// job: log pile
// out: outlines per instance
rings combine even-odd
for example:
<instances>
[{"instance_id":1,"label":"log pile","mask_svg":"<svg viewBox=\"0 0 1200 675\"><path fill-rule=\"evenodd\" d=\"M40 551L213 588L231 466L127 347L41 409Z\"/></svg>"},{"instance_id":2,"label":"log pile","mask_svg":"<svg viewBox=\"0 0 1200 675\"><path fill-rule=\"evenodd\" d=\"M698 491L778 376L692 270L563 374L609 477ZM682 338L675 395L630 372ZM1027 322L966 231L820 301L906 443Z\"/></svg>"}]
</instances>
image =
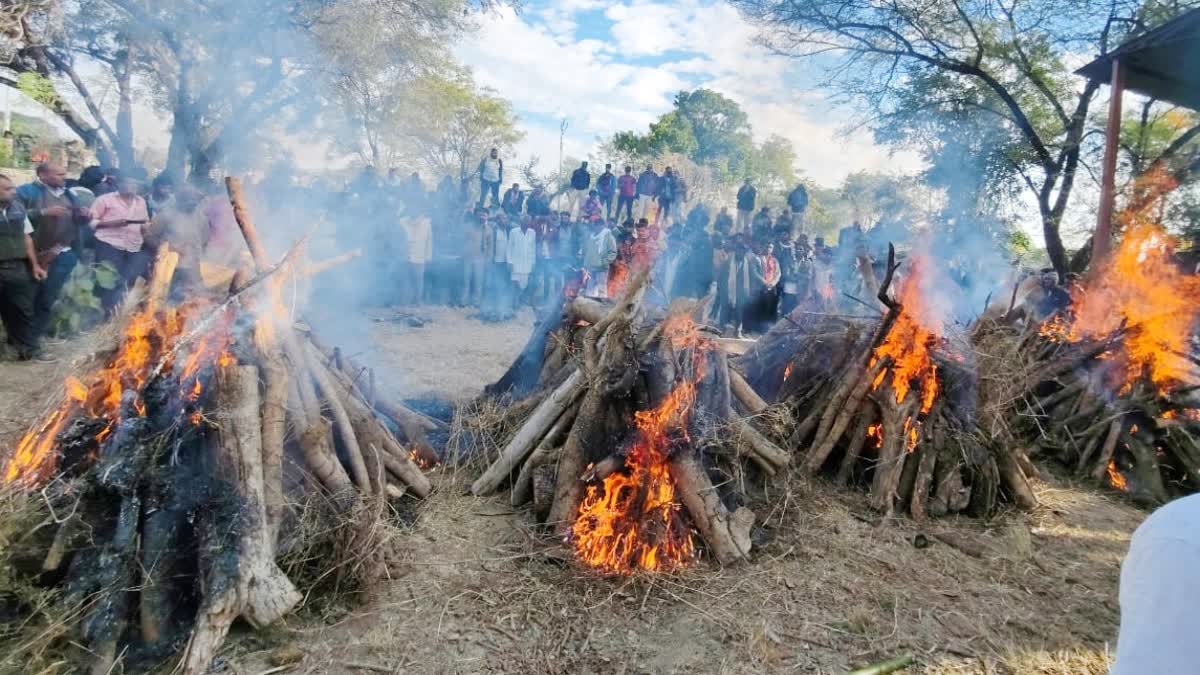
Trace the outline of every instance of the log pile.
<instances>
[{"instance_id":1,"label":"log pile","mask_svg":"<svg viewBox=\"0 0 1200 675\"><path fill-rule=\"evenodd\" d=\"M505 396L524 419L470 490L476 495L487 495L506 488L512 505L533 504L536 516L573 547L576 558L586 565L612 574L661 569L688 563L703 546L719 564L732 564L748 558L754 514L742 504L748 497L737 490L784 470L791 457L736 411L748 396L765 406L744 382L734 386L735 375L713 332L697 323L707 303L679 302L664 312L649 309L641 302L648 272L633 272L622 296L612 304L584 297L565 299L543 317L528 344L504 378L487 389L490 397Z\"/></svg>"},{"instance_id":2,"label":"log pile","mask_svg":"<svg viewBox=\"0 0 1200 675\"><path fill-rule=\"evenodd\" d=\"M241 201L236 181L229 180L230 193L253 259L252 269L238 275L227 297L167 302L178 255L162 245L149 282L132 296L117 320L124 326L111 350L96 356L97 369L68 381L63 402L26 436L4 466L5 482L39 492L52 509L58 526L37 571L42 583L59 587L78 624L69 641L81 648L92 674L157 664L183 651L177 668L184 673L206 673L236 617L257 628L269 625L297 607L303 596L277 562L287 551L304 547L296 504L311 504L316 495L343 527L380 529L374 524L354 520L388 498L428 496L432 486L409 454L423 441L422 417L398 404L383 401L365 384L371 380L320 347L309 331L297 330L279 306L282 280L295 272L292 254L272 267Z\"/></svg>"},{"instance_id":3,"label":"log pile","mask_svg":"<svg viewBox=\"0 0 1200 675\"><path fill-rule=\"evenodd\" d=\"M976 378L969 345L955 343L945 336L938 321L923 308L920 259L912 262L895 298L890 291L898 267L892 248L877 298L886 311L882 316L855 317L798 311L780 321L757 345L734 362L755 390L792 413L794 423L787 446L795 451L802 470L809 475L827 474L840 485L862 485L868 489L870 506L888 516L905 513L919 519L963 512L983 517L994 513L1006 498L1027 509L1037 503L1016 454L979 431Z\"/></svg>"},{"instance_id":4,"label":"log pile","mask_svg":"<svg viewBox=\"0 0 1200 675\"><path fill-rule=\"evenodd\" d=\"M1070 288L1070 307L1042 322L1030 321L1020 330L1011 325L990 326L980 332L982 340L991 340L990 353L1005 339L1015 346L1012 371L1023 373L1012 379L1004 396L1016 435L1028 448L1030 457L1054 461L1076 476L1129 494L1136 500L1151 506L1200 489L1200 364L1195 339L1200 301L1200 279L1177 260L1178 243L1157 223L1165 196L1178 184L1158 166L1136 182L1131 200L1117 216L1123 238L1105 260L1095 261L1088 277Z\"/></svg>"},{"instance_id":5,"label":"log pile","mask_svg":"<svg viewBox=\"0 0 1200 675\"><path fill-rule=\"evenodd\" d=\"M1012 326L992 329L1015 333L1016 351L1027 374L1016 382L1009 395L1011 417L1019 421L1015 430L1028 446L1031 456L1055 461L1077 476L1129 494L1137 501L1151 506L1200 489L1200 361L1195 340L1200 299L1200 279L1175 256L1180 244L1158 224L1166 198L1179 184L1165 166L1159 165L1139 177L1132 187L1132 197L1115 219L1123 238L1104 260L1094 261L1088 277L1072 287L1070 308L1042 323L1031 322L1019 334Z\"/></svg>"}]
</instances>

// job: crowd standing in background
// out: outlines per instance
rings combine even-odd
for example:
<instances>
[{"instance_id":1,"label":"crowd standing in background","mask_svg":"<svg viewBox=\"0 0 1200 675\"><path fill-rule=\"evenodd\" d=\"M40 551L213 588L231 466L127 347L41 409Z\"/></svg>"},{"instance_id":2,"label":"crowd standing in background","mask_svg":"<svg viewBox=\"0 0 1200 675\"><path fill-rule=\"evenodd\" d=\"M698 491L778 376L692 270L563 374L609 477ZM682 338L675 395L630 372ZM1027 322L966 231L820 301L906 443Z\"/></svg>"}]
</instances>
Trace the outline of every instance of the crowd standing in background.
<instances>
[{"instance_id":1,"label":"crowd standing in background","mask_svg":"<svg viewBox=\"0 0 1200 675\"><path fill-rule=\"evenodd\" d=\"M84 169L77 180L68 179L66 169L54 161L38 165L34 181L17 187L7 176L0 176L0 320L4 326L6 357L23 361L54 362L57 358L45 348L62 342L51 334L53 313L66 285L81 264L107 268L115 277L115 283L94 284L94 293L105 314L115 311L130 286L140 277L146 276L154 249L164 241L181 255L171 290L173 297L182 298L200 288L204 260L230 268L243 249L232 208L222 189L215 184L176 185L168 175L160 175L150 182L144 170L119 171L95 166Z\"/></svg>"},{"instance_id":2,"label":"crowd standing in background","mask_svg":"<svg viewBox=\"0 0 1200 675\"><path fill-rule=\"evenodd\" d=\"M678 297L713 297L708 319L734 336L765 332L778 318L804 306L816 311L843 311L875 293L867 268L877 268L886 255L888 237L879 225L866 231L857 221L839 230L835 246L806 232L807 190L801 184L782 196L784 206L775 214L750 178L741 185L732 204L713 209L702 201L689 199L688 185L672 167L622 167L619 176L608 163L598 176L582 161L560 192L512 183L502 191L505 172L501 154L494 148L482 158L474 174L457 181L445 176L431 192L417 172L363 170L340 190L322 181L303 189L286 170L268 172L255 189L268 210L283 209L335 223L334 242L340 253L358 247L366 252L364 266L341 286L335 278L324 284L340 307L365 304L405 305L444 304L477 308L481 319L509 321L521 306L541 307L569 293L601 298L617 296L636 270L652 268L652 299L665 304ZM79 264L108 266L118 283L95 288L104 312L113 312L132 283L146 274L154 250L165 241L182 256L172 291L178 298L203 284L206 269L230 269L245 249L224 187L208 180L182 183L162 174L149 181L145 170L118 171L89 166L73 181L57 163L39 165L35 181L19 187L0 177L0 313L11 355L23 360L54 360L43 347L56 341L50 334L55 305ZM471 180L478 180L479 200L470 202Z\"/></svg>"}]
</instances>

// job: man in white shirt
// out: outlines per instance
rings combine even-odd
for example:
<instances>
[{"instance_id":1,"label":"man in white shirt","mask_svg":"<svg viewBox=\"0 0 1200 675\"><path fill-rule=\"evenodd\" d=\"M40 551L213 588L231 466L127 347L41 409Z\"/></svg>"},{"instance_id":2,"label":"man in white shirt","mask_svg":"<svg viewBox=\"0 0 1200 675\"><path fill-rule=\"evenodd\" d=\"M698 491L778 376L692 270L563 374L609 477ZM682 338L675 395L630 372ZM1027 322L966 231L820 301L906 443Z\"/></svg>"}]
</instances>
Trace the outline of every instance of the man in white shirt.
<instances>
[{"instance_id":1,"label":"man in white shirt","mask_svg":"<svg viewBox=\"0 0 1200 675\"><path fill-rule=\"evenodd\" d=\"M530 276L536 264L537 246L537 234L533 227L530 216L525 216L521 221L520 226L512 228L509 233L507 258L514 284L523 292L527 289Z\"/></svg>"},{"instance_id":2,"label":"man in white shirt","mask_svg":"<svg viewBox=\"0 0 1200 675\"><path fill-rule=\"evenodd\" d=\"M432 258L432 235L430 218L424 214L402 220L407 240L403 296L406 305L417 306L422 304L424 297L425 266Z\"/></svg>"},{"instance_id":3,"label":"man in white shirt","mask_svg":"<svg viewBox=\"0 0 1200 675\"><path fill-rule=\"evenodd\" d=\"M1200 579L1196 576L1200 565L1200 494L1173 501L1153 513L1134 533L1127 556L1122 565L1119 595L1121 618L1116 658L1109 675L1188 675L1200 672L1200 668L1191 641L1195 634L1194 618L1200 605Z\"/></svg>"},{"instance_id":4,"label":"man in white shirt","mask_svg":"<svg viewBox=\"0 0 1200 675\"><path fill-rule=\"evenodd\" d=\"M498 157L498 148L492 148L488 156L481 160L478 170L480 182L480 197L478 205L481 209L486 205L485 201L490 193L492 206L497 206L501 204L499 189L500 185L503 180L504 172L503 161Z\"/></svg>"}]
</instances>

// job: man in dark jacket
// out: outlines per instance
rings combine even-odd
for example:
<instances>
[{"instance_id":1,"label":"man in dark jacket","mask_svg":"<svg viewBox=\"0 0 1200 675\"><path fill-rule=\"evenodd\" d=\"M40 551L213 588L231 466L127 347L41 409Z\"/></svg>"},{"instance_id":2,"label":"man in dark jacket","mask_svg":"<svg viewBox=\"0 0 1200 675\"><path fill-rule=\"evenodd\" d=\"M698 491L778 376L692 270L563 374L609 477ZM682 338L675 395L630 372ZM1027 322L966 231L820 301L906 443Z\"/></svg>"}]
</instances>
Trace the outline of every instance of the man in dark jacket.
<instances>
[{"instance_id":1,"label":"man in dark jacket","mask_svg":"<svg viewBox=\"0 0 1200 675\"><path fill-rule=\"evenodd\" d=\"M76 196L66 187L66 170L54 161L38 165L36 180L17 189L16 197L23 207L34 229L33 238L39 264L46 272L46 278L38 287L34 307L33 330L40 340L48 329L53 307L79 259L77 247L79 227L87 223L87 211L79 203Z\"/></svg>"},{"instance_id":2,"label":"man in dark jacket","mask_svg":"<svg viewBox=\"0 0 1200 675\"><path fill-rule=\"evenodd\" d=\"M798 184L794 190L790 192L787 198L788 207L790 208L797 225L803 225L803 220L809 201L809 197L806 189L803 184Z\"/></svg>"},{"instance_id":3,"label":"man in dark jacket","mask_svg":"<svg viewBox=\"0 0 1200 675\"><path fill-rule=\"evenodd\" d=\"M54 362L40 353L38 337L34 329L34 305L38 282L43 281L47 275L39 264L33 241L33 229L20 200L16 198L16 189L11 179L0 174L0 321L4 326L9 346L15 350L18 359Z\"/></svg>"},{"instance_id":4,"label":"man in dark jacket","mask_svg":"<svg viewBox=\"0 0 1200 675\"><path fill-rule=\"evenodd\" d=\"M672 208L680 199L682 191L682 184L678 177L673 171L671 167L667 167L659 181L658 196L659 209L657 219L658 227L666 228L671 224Z\"/></svg>"},{"instance_id":5,"label":"man in dark jacket","mask_svg":"<svg viewBox=\"0 0 1200 675\"><path fill-rule=\"evenodd\" d=\"M757 191L753 185L751 179L747 177L744 184L739 190L737 194L737 219L734 231L739 233L747 230L751 224L756 203Z\"/></svg>"},{"instance_id":6,"label":"man in dark jacket","mask_svg":"<svg viewBox=\"0 0 1200 675\"><path fill-rule=\"evenodd\" d=\"M606 164L604 173L597 178L595 187L602 206L605 212L605 218L609 219L613 218L613 202L617 187L617 178L612 172L612 164Z\"/></svg>"},{"instance_id":7,"label":"man in dark jacket","mask_svg":"<svg viewBox=\"0 0 1200 675\"><path fill-rule=\"evenodd\" d=\"M573 218L578 218L580 214L580 208L587 199L589 195L591 184L591 176L588 170L588 162L583 161L580 167L575 170L572 174L570 183L571 189L569 192L569 209Z\"/></svg>"},{"instance_id":8,"label":"man in dark jacket","mask_svg":"<svg viewBox=\"0 0 1200 675\"><path fill-rule=\"evenodd\" d=\"M541 185L536 185L526 201L526 210L529 215L535 217L551 215L549 198L544 189Z\"/></svg>"},{"instance_id":9,"label":"man in dark jacket","mask_svg":"<svg viewBox=\"0 0 1200 675\"><path fill-rule=\"evenodd\" d=\"M520 189L519 184L514 183L510 189L504 194L501 204L501 208L510 218L514 218L520 215L523 206L525 198Z\"/></svg>"},{"instance_id":10,"label":"man in dark jacket","mask_svg":"<svg viewBox=\"0 0 1200 675\"><path fill-rule=\"evenodd\" d=\"M652 201L657 197L659 184L659 176L653 169L652 165L647 164L646 168L638 178L637 183L637 201L634 218L638 220L644 217Z\"/></svg>"}]
</instances>

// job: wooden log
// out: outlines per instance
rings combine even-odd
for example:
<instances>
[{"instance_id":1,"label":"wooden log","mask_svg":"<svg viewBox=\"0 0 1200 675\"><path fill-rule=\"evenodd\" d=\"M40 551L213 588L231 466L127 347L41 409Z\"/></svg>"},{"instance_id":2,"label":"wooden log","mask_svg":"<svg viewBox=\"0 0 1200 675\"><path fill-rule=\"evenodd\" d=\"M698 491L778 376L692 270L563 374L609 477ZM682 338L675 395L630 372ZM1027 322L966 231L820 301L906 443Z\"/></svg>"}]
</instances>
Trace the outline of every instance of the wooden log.
<instances>
[{"instance_id":1,"label":"wooden log","mask_svg":"<svg viewBox=\"0 0 1200 675\"><path fill-rule=\"evenodd\" d=\"M842 487L849 484L867 441L869 428L877 419L877 413L873 405L865 408L862 413L857 416L857 422L855 428L851 432L851 437L834 482Z\"/></svg>"},{"instance_id":2,"label":"wooden log","mask_svg":"<svg viewBox=\"0 0 1200 675\"><path fill-rule=\"evenodd\" d=\"M835 415L824 436L818 435L819 442L815 441L805 463L805 470L810 476L819 472L853 419L861 413L867 392L880 373L890 365L890 358L880 358L865 374L859 374L857 381L845 399L844 403L840 403ZM833 411L833 403L828 410Z\"/></svg>"},{"instance_id":3,"label":"wooden log","mask_svg":"<svg viewBox=\"0 0 1200 675\"><path fill-rule=\"evenodd\" d=\"M751 415L758 415L765 411L769 406L762 398L736 369L729 368L729 385L731 391Z\"/></svg>"},{"instance_id":4,"label":"wooden log","mask_svg":"<svg viewBox=\"0 0 1200 675\"><path fill-rule=\"evenodd\" d=\"M554 528L557 535L563 538L569 534L582 499L584 483L580 480L587 464L585 448L593 439L593 435L603 431L604 399L594 387L588 389L581 403L576 423L572 427L560 455L553 501L546 520Z\"/></svg>"},{"instance_id":5,"label":"wooden log","mask_svg":"<svg viewBox=\"0 0 1200 675\"><path fill-rule=\"evenodd\" d=\"M234 619L240 616L257 628L265 627L282 617L301 601L301 596L275 563L266 521L263 480L261 423L257 368L250 366L235 366L219 370L217 378L217 463L224 476L234 488L248 513L241 526L237 539L238 564L232 578L225 578L229 566L216 566L204 575L204 599L198 614L180 666L183 675L201 675L208 670Z\"/></svg>"},{"instance_id":6,"label":"wooden log","mask_svg":"<svg viewBox=\"0 0 1200 675\"><path fill-rule=\"evenodd\" d=\"M1117 416L1110 424L1098 459L1095 464L1091 474L1094 479L1101 480L1105 478L1109 462L1113 459L1118 441L1124 426L1123 416ZM1084 467L1079 467L1081 471Z\"/></svg>"},{"instance_id":7,"label":"wooden log","mask_svg":"<svg viewBox=\"0 0 1200 675\"><path fill-rule=\"evenodd\" d=\"M932 444L921 454L913 487L909 508L910 513L914 520L921 522L926 521L928 514L928 502L931 496L935 468L939 452L936 444Z\"/></svg>"},{"instance_id":8,"label":"wooden log","mask_svg":"<svg viewBox=\"0 0 1200 675\"><path fill-rule=\"evenodd\" d=\"M768 475L773 476L788 465L791 459L790 455L755 429L748 420L736 416L732 421L734 436L750 453L752 458Z\"/></svg>"},{"instance_id":9,"label":"wooden log","mask_svg":"<svg viewBox=\"0 0 1200 675\"><path fill-rule=\"evenodd\" d=\"M1032 511L1038 506L1039 502L1029 482L1018 461L1013 455L1013 450L1009 448L1000 448L995 453L997 466L999 470L1002 483L1007 489L1009 496L1017 507L1023 510Z\"/></svg>"},{"instance_id":10,"label":"wooden log","mask_svg":"<svg viewBox=\"0 0 1200 675\"><path fill-rule=\"evenodd\" d=\"M350 473L359 489L365 493L373 493L373 489L361 448L357 441L355 430L345 409L339 389L329 371L322 362L308 355L307 363L308 369L334 419L335 427L350 466Z\"/></svg>"},{"instance_id":11,"label":"wooden log","mask_svg":"<svg viewBox=\"0 0 1200 675\"><path fill-rule=\"evenodd\" d=\"M586 385L583 373L578 370L542 402L513 438L504 448L495 462L471 486L471 493L477 496L489 494L498 488L503 481L508 479L566 409L572 405L582 393Z\"/></svg>"},{"instance_id":12,"label":"wooden log","mask_svg":"<svg viewBox=\"0 0 1200 675\"><path fill-rule=\"evenodd\" d=\"M363 252L361 248L357 248L327 259L312 263L304 267L301 271L301 276L306 277L310 277L318 275L347 263L361 256Z\"/></svg>"},{"instance_id":13,"label":"wooden log","mask_svg":"<svg viewBox=\"0 0 1200 675\"><path fill-rule=\"evenodd\" d=\"M578 405L571 405L559 418L545 435L534 450L523 463L517 478L513 484L510 502L513 506L519 506L532 499L533 481L533 474L535 469L549 462L569 432L578 412Z\"/></svg>"},{"instance_id":14,"label":"wooden log","mask_svg":"<svg viewBox=\"0 0 1200 675\"><path fill-rule=\"evenodd\" d=\"M240 179L230 176L225 179L226 190L233 208L235 219L247 244L253 260L259 271L264 270L271 265L265 248L254 224L246 207Z\"/></svg>"},{"instance_id":15,"label":"wooden log","mask_svg":"<svg viewBox=\"0 0 1200 675\"><path fill-rule=\"evenodd\" d=\"M679 497L690 515L693 523L719 563L723 565L730 565L746 559L750 553L751 545L749 534L755 518L753 512L743 507L731 514L723 504L706 472L692 452L681 452L670 458L671 469Z\"/></svg>"},{"instance_id":16,"label":"wooden log","mask_svg":"<svg viewBox=\"0 0 1200 675\"><path fill-rule=\"evenodd\" d=\"M277 544L279 527L287 507L283 486L283 461L286 430L286 414L289 385L288 373L279 352L271 348L259 352L259 363L263 380L262 411L263 479L268 528L272 547Z\"/></svg>"}]
</instances>

